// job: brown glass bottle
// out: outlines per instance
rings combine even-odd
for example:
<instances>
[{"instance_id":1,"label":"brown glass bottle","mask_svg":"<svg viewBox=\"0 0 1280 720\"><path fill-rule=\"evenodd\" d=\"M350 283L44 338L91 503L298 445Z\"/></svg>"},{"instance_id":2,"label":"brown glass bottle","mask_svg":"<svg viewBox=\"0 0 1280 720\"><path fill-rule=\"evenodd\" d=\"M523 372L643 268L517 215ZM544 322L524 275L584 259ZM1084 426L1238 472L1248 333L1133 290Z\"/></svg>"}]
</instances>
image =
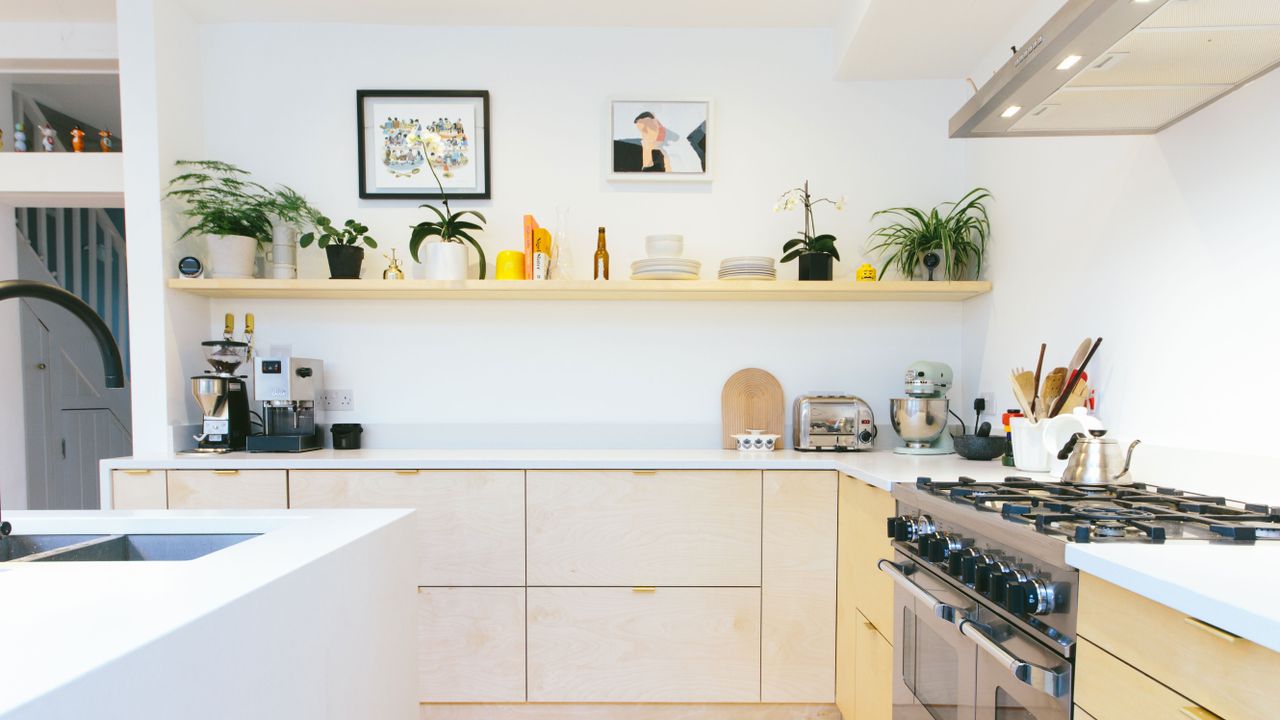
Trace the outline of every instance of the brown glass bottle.
<instances>
[{"instance_id":1,"label":"brown glass bottle","mask_svg":"<svg viewBox=\"0 0 1280 720\"><path fill-rule=\"evenodd\" d=\"M609 279L609 255L606 248L606 232L604 227L599 227L597 247L593 260L593 279Z\"/></svg>"}]
</instances>

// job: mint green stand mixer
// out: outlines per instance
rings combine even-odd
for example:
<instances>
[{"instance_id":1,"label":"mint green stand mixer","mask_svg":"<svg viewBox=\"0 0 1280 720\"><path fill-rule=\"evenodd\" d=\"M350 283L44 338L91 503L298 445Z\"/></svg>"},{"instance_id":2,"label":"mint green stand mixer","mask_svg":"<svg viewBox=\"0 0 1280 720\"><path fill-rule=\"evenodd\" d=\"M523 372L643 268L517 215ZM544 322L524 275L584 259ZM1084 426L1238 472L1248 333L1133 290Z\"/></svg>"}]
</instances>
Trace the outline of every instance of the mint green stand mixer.
<instances>
[{"instance_id":1,"label":"mint green stand mixer","mask_svg":"<svg viewBox=\"0 0 1280 720\"><path fill-rule=\"evenodd\" d=\"M918 455L943 455L955 452L952 437L948 431L949 403L945 396L953 382L953 370L945 363L930 361L917 361L908 366L904 379L904 391L908 397L890 399L890 416L892 427L906 445L894 448L894 453Z\"/></svg>"}]
</instances>

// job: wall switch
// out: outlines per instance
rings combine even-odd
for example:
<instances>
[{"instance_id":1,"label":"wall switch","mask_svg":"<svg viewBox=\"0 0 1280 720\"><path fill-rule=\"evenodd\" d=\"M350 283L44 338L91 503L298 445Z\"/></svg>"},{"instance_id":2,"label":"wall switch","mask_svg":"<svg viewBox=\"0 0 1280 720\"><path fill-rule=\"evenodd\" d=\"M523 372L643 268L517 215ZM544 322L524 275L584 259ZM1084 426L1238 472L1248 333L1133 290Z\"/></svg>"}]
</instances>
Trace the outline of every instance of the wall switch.
<instances>
[{"instance_id":1,"label":"wall switch","mask_svg":"<svg viewBox=\"0 0 1280 720\"><path fill-rule=\"evenodd\" d=\"M338 389L327 389L321 392L321 400L324 411L350 411L354 410L353 394L352 390Z\"/></svg>"}]
</instances>

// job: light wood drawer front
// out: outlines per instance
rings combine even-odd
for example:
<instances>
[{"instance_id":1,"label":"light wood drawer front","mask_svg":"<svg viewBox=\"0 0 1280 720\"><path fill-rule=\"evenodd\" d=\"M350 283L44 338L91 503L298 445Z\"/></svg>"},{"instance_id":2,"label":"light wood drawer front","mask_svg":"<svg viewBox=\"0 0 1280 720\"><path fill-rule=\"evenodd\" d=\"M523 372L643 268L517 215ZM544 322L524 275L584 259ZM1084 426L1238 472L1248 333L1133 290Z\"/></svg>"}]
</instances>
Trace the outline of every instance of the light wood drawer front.
<instances>
[{"instance_id":1,"label":"light wood drawer front","mask_svg":"<svg viewBox=\"0 0 1280 720\"><path fill-rule=\"evenodd\" d=\"M764 475L763 514L762 643L761 700L767 703L833 703L835 684L837 475L834 471L766 471Z\"/></svg>"},{"instance_id":2,"label":"light wood drawer front","mask_svg":"<svg viewBox=\"0 0 1280 720\"><path fill-rule=\"evenodd\" d=\"M1133 718L1148 720L1213 720L1215 716L1194 703L1087 641L1081 640L1077 645L1076 684L1074 698L1077 705L1098 720L1125 720Z\"/></svg>"},{"instance_id":3,"label":"light wood drawer front","mask_svg":"<svg viewBox=\"0 0 1280 720\"><path fill-rule=\"evenodd\" d=\"M114 470L111 475L112 483L112 508L122 510L149 509L164 509L168 508L166 480L166 470Z\"/></svg>"},{"instance_id":4,"label":"light wood drawer front","mask_svg":"<svg viewBox=\"0 0 1280 720\"><path fill-rule=\"evenodd\" d=\"M360 471L328 470L320 471L289 471L290 506L294 508L414 508L420 563L417 583L422 586L523 586L525 577L524 536L524 471Z\"/></svg>"},{"instance_id":5,"label":"light wood drawer front","mask_svg":"<svg viewBox=\"0 0 1280 720\"><path fill-rule=\"evenodd\" d=\"M532 586L760 586L761 569L761 471L530 471L527 475L528 511L528 583Z\"/></svg>"},{"instance_id":6,"label":"light wood drawer front","mask_svg":"<svg viewBox=\"0 0 1280 720\"><path fill-rule=\"evenodd\" d=\"M1079 635L1214 713L1227 718L1269 718L1280 712L1280 654L1202 623L1179 612L1088 574L1082 573L1079 606ZM1101 720L1108 720L1086 704L1080 703Z\"/></svg>"},{"instance_id":7,"label":"light wood drawer front","mask_svg":"<svg viewBox=\"0 0 1280 720\"><path fill-rule=\"evenodd\" d=\"M419 698L421 702L523 702L525 698L525 590L521 588L420 588L418 596Z\"/></svg>"},{"instance_id":8,"label":"light wood drawer front","mask_svg":"<svg viewBox=\"0 0 1280 720\"><path fill-rule=\"evenodd\" d=\"M169 470L167 474L167 496L170 509L285 509L287 505L287 473L283 470Z\"/></svg>"},{"instance_id":9,"label":"light wood drawer front","mask_svg":"<svg viewBox=\"0 0 1280 720\"><path fill-rule=\"evenodd\" d=\"M1073 716L1074 720L1096 720L1096 719L1083 710L1079 705L1075 705L1073 709Z\"/></svg>"},{"instance_id":10,"label":"light wood drawer front","mask_svg":"<svg viewBox=\"0 0 1280 720\"><path fill-rule=\"evenodd\" d=\"M663 588L638 591L628 588L528 588L528 669L530 702L757 702L760 697L760 590L747 588Z\"/></svg>"},{"instance_id":11,"label":"light wood drawer front","mask_svg":"<svg viewBox=\"0 0 1280 720\"><path fill-rule=\"evenodd\" d=\"M878 632L878 628L859 612L857 616L854 701L855 713L853 717L859 720L891 720L893 715L892 692L894 666L892 644Z\"/></svg>"},{"instance_id":12,"label":"light wood drawer front","mask_svg":"<svg viewBox=\"0 0 1280 720\"><path fill-rule=\"evenodd\" d=\"M854 494L852 506L853 541L851 547L842 547L843 561L851 564L854 604L886 639L894 637L893 598L893 585L891 580L876 567L880 559L892 559L893 550L886 531L887 519L896 514L896 505L890 493L853 477L852 489Z\"/></svg>"}]
</instances>

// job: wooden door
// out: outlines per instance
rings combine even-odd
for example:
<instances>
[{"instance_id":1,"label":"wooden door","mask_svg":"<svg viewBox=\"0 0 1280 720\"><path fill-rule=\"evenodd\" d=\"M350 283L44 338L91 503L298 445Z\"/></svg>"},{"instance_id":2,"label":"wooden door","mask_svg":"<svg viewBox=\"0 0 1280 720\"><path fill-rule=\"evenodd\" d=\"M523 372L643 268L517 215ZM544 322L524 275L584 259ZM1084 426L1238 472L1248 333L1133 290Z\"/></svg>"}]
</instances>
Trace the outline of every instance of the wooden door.
<instances>
[{"instance_id":1,"label":"wooden door","mask_svg":"<svg viewBox=\"0 0 1280 720\"><path fill-rule=\"evenodd\" d=\"M853 716L858 720L892 720L893 646L878 632L876 626L859 613L857 618L855 647L856 651L855 668L855 712Z\"/></svg>"}]
</instances>

